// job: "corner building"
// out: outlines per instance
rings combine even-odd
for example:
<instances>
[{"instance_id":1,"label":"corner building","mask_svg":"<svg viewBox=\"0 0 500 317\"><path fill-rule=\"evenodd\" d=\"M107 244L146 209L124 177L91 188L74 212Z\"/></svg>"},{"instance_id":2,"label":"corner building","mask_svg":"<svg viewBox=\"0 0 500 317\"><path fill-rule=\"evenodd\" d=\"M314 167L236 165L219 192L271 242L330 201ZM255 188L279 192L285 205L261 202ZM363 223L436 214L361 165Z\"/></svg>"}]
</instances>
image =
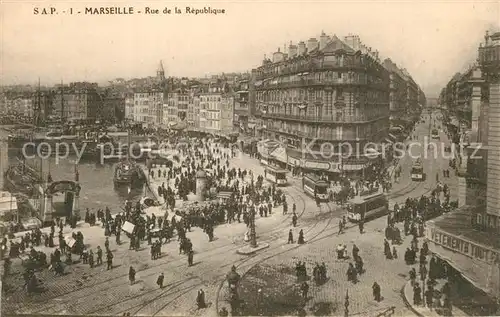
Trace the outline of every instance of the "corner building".
<instances>
[{"instance_id":1,"label":"corner building","mask_svg":"<svg viewBox=\"0 0 500 317\"><path fill-rule=\"evenodd\" d=\"M344 38L349 45L335 36L330 37L322 33L319 42L314 38L309 39L307 43L290 44L287 55L279 50L272 55L272 59L265 58L261 66L253 70L255 94L255 115L258 120L258 136L278 140L287 144L286 156L287 166L299 166L305 170L316 170L334 173L345 172L350 174L359 173L370 164L370 160L364 155L363 147L368 142L381 143L387 136L390 116L389 99L390 73L380 62L378 54L362 44L357 36L351 36ZM342 159L340 154L347 151L343 143L349 143L354 151L350 157Z\"/></svg>"}]
</instances>

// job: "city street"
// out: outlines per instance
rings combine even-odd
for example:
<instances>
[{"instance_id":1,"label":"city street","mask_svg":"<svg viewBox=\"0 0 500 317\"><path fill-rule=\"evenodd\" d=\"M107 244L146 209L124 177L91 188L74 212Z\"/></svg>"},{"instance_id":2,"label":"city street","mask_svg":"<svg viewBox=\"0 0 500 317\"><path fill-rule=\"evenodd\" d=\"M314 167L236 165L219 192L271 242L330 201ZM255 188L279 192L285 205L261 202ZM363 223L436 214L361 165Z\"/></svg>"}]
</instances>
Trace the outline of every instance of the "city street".
<instances>
[{"instance_id":1,"label":"city street","mask_svg":"<svg viewBox=\"0 0 500 317\"><path fill-rule=\"evenodd\" d=\"M300 229L304 230L306 244L301 246L286 244L291 223L291 213L283 216L281 207L275 208L268 218L256 218L257 240L270 244L269 248L250 256L237 255L236 250L245 244L244 235L248 228L242 223L218 225L215 230L215 241L209 243L207 236L197 227L186 235L194 242L194 267L187 267L187 256L179 255L177 242L173 241L163 246L161 259L149 260L149 248L144 241L141 251L128 251L128 239L124 237L121 245L117 245L110 238L111 248L115 255L113 271L106 271L103 265L90 270L89 265L77 264L66 267L67 274L63 277L54 277L52 272L45 271L38 276L44 281L47 291L43 293L29 296L20 287L11 295L4 296L3 305L6 312L33 314L121 314L127 312L133 315L204 315L215 314L217 308L226 307L224 278L234 264L240 274L263 265L270 267L281 265L293 268L296 261L305 260L309 269L316 262L326 262L330 279L324 286L311 288L312 300L307 307L319 302L330 301L341 307L346 290L349 290L351 305L349 309L354 314L395 306L399 316L410 314L400 297L400 290L407 279L406 275L409 269L401 259L386 261L383 255L383 233L386 222L385 217L366 223L364 235L359 233L356 225L343 234L338 236L338 221L345 211L333 203L323 203L319 209L311 198L305 195L300 187L300 180L289 177L291 185L284 188L290 206L295 202L299 218L297 227L293 230L296 237ZM410 178L411 159L406 158L401 161L403 170L401 182L395 184L389 195L392 202L403 203L406 198L428 194L436 185L435 177L428 177L425 182L412 182ZM367 270L357 285L351 285L346 280L347 261L336 261L335 246L340 243L348 245L349 250L355 242L360 249ZM79 229L92 249L104 243L103 228L81 224ZM231 166L254 171L254 175L263 174L264 167L257 161L244 154L231 160ZM446 162L430 159L425 159L426 173L433 176ZM371 298L371 285L376 280L381 286L384 299L381 303L375 303ZM209 307L203 310L197 310L195 300L198 289L204 289ZM127 277L129 265L137 270L137 283L130 286ZM164 272L166 288L160 290L156 284L156 277ZM429 128L421 124L417 129L420 141L427 134ZM155 188L162 182L161 178L153 181L151 187ZM404 253L405 245L397 247L400 254ZM23 285L18 282L11 285Z\"/></svg>"}]
</instances>

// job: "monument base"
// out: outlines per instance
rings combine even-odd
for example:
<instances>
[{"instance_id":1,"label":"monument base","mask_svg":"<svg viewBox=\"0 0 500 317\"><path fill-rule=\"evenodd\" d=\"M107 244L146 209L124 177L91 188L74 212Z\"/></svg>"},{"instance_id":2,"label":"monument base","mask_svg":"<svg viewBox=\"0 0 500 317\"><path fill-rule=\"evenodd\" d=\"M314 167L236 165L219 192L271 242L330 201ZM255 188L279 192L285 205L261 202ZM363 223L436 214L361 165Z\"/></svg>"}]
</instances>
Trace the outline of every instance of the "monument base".
<instances>
[{"instance_id":1,"label":"monument base","mask_svg":"<svg viewBox=\"0 0 500 317\"><path fill-rule=\"evenodd\" d=\"M250 255L255 253L261 250L265 249L269 247L269 244L265 243L260 243L257 245L258 246L254 248L249 245L247 245L237 250L237 254L246 255Z\"/></svg>"}]
</instances>

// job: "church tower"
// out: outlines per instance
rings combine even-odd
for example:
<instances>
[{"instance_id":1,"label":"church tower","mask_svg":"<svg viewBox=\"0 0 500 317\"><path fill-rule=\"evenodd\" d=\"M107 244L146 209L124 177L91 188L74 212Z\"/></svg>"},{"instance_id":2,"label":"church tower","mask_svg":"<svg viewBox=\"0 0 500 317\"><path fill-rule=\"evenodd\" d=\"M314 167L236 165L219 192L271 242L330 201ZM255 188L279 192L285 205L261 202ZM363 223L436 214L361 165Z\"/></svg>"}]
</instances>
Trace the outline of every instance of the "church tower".
<instances>
[{"instance_id":1,"label":"church tower","mask_svg":"<svg viewBox=\"0 0 500 317\"><path fill-rule=\"evenodd\" d=\"M157 70L157 80L160 84L164 82L165 80L165 73L163 65L161 59L160 62L159 66Z\"/></svg>"}]
</instances>

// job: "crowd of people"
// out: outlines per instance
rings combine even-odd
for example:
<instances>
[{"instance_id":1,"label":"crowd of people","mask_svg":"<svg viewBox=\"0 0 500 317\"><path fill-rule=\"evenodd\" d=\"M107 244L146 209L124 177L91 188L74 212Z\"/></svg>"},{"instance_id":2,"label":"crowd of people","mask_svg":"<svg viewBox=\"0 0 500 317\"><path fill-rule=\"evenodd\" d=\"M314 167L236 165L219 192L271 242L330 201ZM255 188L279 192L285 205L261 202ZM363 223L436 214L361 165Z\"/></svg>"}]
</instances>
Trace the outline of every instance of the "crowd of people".
<instances>
[{"instance_id":1,"label":"crowd of people","mask_svg":"<svg viewBox=\"0 0 500 317\"><path fill-rule=\"evenodd\" d=\"M150 248L151 261L161 258L163 245L170 242L176 237L179 244L179 254L186 254L188 266L193 266L194 244L187 236L193 227L201 228L210 242L214 240L214 230L218 225L235 222L244 223L249 228L257 216L265 218L271 215L277 207L281 206L284 215L288 213L288 203L284 192L274 185L266 186L262 175L255 175L252 170L231 168L229 162L237 154L232 147L208 140L195 139L176 147L178 152L175 166L148 164L149 177L162 184L155 189L160 201L162 214L147 214L148 207L140 202L127 202L120 213L113 215L108 207L94 211L86 210L84 221L91 226L101 225L105 238L104 246L86 247L82 232L73 233L70 240L62 235L63 224L61 220L52 225L50 234L44 234L36 229L22 237L20 242L11 242L9 248L11 257L17 257L31 246L29 257L34 264L25 271L25 279L28 292L35 291L40 282L35 275L33 266L47 266L57 274L62 274L64 268L61 254L66 257L64 264L73 265L72 253L80 256L81 262L92 268L102 265L105 254L108 270L113 269L113 255L109 246L109 238L114 234L117 246L121 244L121 234L125 233L129 239L129 250L140 251L141 241L146 241ZM384 244L384 254L387 259L397 259L398 255L395 247L388 243L399 244L403 241L396 223L403 222L404 234L414 236L410 247L405 251L404 260L409 266L417 262L417 253L421 276L429 277L424 295L427 304L432 301L425 296L435 285L435 280L443 273L434 265L435 259L431 259L432 268L427 273L426 264L429 251L425 242L419 250L417 238L423 236L425 221L446 211L454 204L450 202L450 192L447 185L438 185L429 197L423 196L418 199L408 198L402 208L397 204L389 215ZM362 179L351 179L343 176L330 182L331 200L341 205L361 192L376 189L386 192L391 188L390 177L383 161L377 161ZM188 196L196 191L198 171L203 171L207 174L207 199L218 198L212 193L229 192L228 196L218 200L205 203L187 204ZM352 248L352 262L348 262L347 280L356 284L364 271L364 263L358 247L354 244ZM302 294L306 299L309 288L306 280L307 270L304 263L299 262L296 267L297 277L300 281ZM317 284L325 283L327 276L326 264L322 263L313 268L312 274ZM421 293L414 268L410 273L415 296L415 305L421 304ZM42 253L33 248L42 245L42 238L46 247L55 248L48 262ZM350 261L346 247L342 243L337 249L338 259ZM381 301L381 286L375 281L372 287L374 300ZM199 308L205 307L205 293L200 289L196 301ZM136 269L131 265L128 273L130 284L135 284ZM296 227L298 219L295 202L292 207L292 226ZM305 243L304 231L300 230L296 242L301 245ZM60 228L58 247L54 244L55 225ZM163 272L157 278L157 285L163 289L164 277ZM288 243L295 243L293 228L289 230ZM340 222L339 234L345 227L345 216ZM10 260L4 263L4 273L10 268ZM2 243L2 249L7 249L7 238ZM179 200L184 201L180 207L175 205ZM444 203L440 201L441 192L444 196ZM295 170L293 175L299 175L301 171ZM402 172L395 170L396 176Z\"/></svg>"}]
</instances>

